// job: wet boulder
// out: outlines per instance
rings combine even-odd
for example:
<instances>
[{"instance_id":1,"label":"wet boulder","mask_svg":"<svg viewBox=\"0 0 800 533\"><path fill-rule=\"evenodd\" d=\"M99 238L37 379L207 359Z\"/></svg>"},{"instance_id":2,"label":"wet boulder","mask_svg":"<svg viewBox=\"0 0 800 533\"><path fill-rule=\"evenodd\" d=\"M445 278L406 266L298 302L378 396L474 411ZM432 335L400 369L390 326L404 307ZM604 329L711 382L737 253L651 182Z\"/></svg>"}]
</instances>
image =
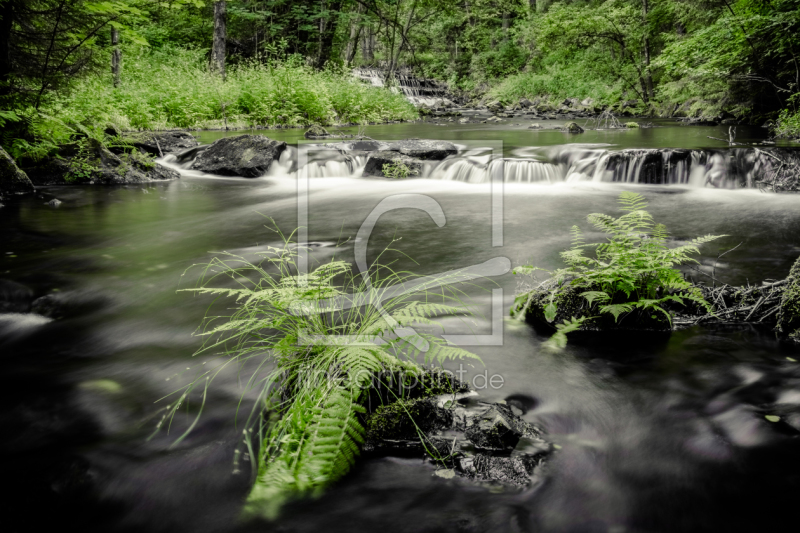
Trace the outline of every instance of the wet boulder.
<instances>
[{"instance_id":1,"label":"wet boulder","mask_svg":"<svg viewBox=\"0 0 800 533\"><path fill-rule=\"evenodd\" d=\"M217 140L206 149L200 152L192 165L192 169L224 176L260 177L268 170L274 160L278 159L287 146L285 142L272 140L262 135L240 135Z\"/></svg>"},{"instance_id":2,"label":"wet boulder","mask_svg":"<svg viewBox=\"0 0 800 533\"><path fill-rule=\"evenodd\" d=\"M672 330L672 325L662 313L644 312L636 310L620 315L617 321L608 313L601 314L596 304L592 305L580 294L592 290L599 290L599 288L575 287L568 280L559 285L552 279L539 287L517 297L519 305L512 310L512 315L521 316L542 334L551 334L556 332L556 325L575 318L587 318L577 331L569 334L570 339L581 341L596 341L599 337L612 340L616 338L627 342L638 336L649 337L656 341L669 336ZM551 314L552 310L551 303L555 308L555 314Z\"/></svg>"},{"instance_id":3,"label":"wet boulder","mask_svg":"<svg viewBox=\"0 0 800 533\"><path fill-rule=\"evenodd\" d=\"M34 184L39 185L103 184L110 185L141 183L176 179L180 178L180 173L154 162L152 157L139 151L124 152L116 154L106 145L95 139L86 139L79 144L62 146L59 150L59 156L43 161L25 169Z\"/></svg>"},{"instance_id":4,"label":"wet boulder","mask_svg":"<svg viewBox=\"0 0 800 533\"><path fill-rule=\"evenodd\" d=\"M526 109L534 106L533 102L526 98L521 98L518 104L520 108L522 108Z\"/></svg>"},{"instance_id":5,"label":"wet boulder","mask_svg":"<svg viewBox=\"0 0 800 533\"><path fill-rule=\"evenodd\" d=\"M199 145L197 139L190 133L186 131L169 131L167 132L152 132L132 133L122 134L121 139L123 142L111 145L111 150L118 154L124 151L129 151L128 146L132 146L141 152L156 157L162 157L167 154L179 153L195 147Z\"/></svg>"},{"instance_id":6,"label":"wet boulder","mask_svg":"<svg viewBox=\"0 0 800 533\"><path fill-rule=\"evenodd\" d=\"M535 468L540 465L552 450L551 444L544 440L539 429L518 417L508 405L478 402L473 391L407 400L401 400L379 407L365 421L366 432L364 450L368 454L426 457L447 470L436 471L438 476L447 479L457 476L479 482L520 487L529 485Z\"/></svg>"},{"instance_id":7,"label":"wet boulder","mask_svg":"<svg viewBox=\"0 0 800 533\"><path fill-rule=\"evenodd\" d=\"M584 133L584 129L574 122L569 122L571 123L566 124L564 128L565 131L569 133L577 134Z\"/></svg>"},{"instance_id":8,"label":"wet boulder","mask_svg":"<svg viewBox=\"0 0 800 533\"><path fill-rule=\"evenodd\" d=\"M7 152L0 147L0 198L5 193L23 193L32 192L36 189L26 173L19 168L16 163Z\"/></svg>"},{"instance_id":9,"label":"wet boulder","mask_svg":"<svg viewBox=\"0 0 800 533\"><path fill-rule=\"evenodd\" d=\"M800 257L792 267L786 281L786 285L781 298L779 310L777 316L777 321L776 330L792 339L796 342L800 342Z\"/></svg>"},{"instance_id":10,"label":"wet boulder","mask_svg":"<svg viewBox=\"0 0 800 533\"><path fill-rule=\"evenodd\" d=\"M408 139L390 143L388 150L396 151L407 156L423 160L441 160L451 155L457 154L457 147L450 142L433 140Z\"/></svg>"},{"instance_id":11,"label":"wet boulder","mask_svg":"<svg viewBox=\"0 0 800 533\"><path fill-rule=\"evenodd\" d=\"M509 448L514 448L521 438L529 432L529 428L524 422L514 415L510 408L501 404L495 404L479 415L469 419L466 426L465 435L478 448L501 450Z\"/></svg>"},{"instance_id":12,"label":"wet boulder","mask_svg":"<svg viewBox=\"0 0 800 533\"><path fill-rule=\"evenodd\" d=\"M13 281L0 279L0 313L26 313L30 311L33 298L33 291L27 287Z\"/></svg>"},{"instance_id":13,"label":"wet boulder","mask_svg":"<svg viewBox=\"0 0 800 533\"><path fill-rule=\"evenodd\" d=\"M362 175L369 177L387 177L384 171L384 166L403 166L408 169L408 177L421 175L425 162L393 150L384 150L370 153Z\"/></svg>"},{"instance_id":14,"label":"wet boulder","mask_svg":"<svg viewBox=\"0 0 800 533\"><path fill-rule=\"evenodd\" d=\"M314 123L304 134L305 139L322 139L330 137L331 135L327 130L320 125Z\"/></svg>"}]
</instances>

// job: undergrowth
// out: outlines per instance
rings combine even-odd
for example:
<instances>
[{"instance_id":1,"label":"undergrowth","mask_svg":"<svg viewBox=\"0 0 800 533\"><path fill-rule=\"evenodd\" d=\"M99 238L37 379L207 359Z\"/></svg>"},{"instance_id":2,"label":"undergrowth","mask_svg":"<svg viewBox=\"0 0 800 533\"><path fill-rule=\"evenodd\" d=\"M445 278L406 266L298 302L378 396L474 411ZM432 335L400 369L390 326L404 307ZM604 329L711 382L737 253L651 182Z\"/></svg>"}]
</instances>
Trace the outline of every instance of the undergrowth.
<instances>
[{"instance_id":1,"label":"undergrowth","mask_svg":"<svg viewBox=\"0 0 800 533\"><path fill-rule=\"evenodd\" d=\"M440 337L411 328L437 325L434 317L465 314L460 291L453 287L434 292L431 288L460 280L456 278L415 280L413 289L405 285L413 279L408 272L397 272L376 262L366 275L352 273L349 263L334 258L306 274L299 274L301 253L287 237L282 248L270 247L256 263L229 253L217 257L204 267L199 287L189 291L233 300L235 309L231 315L207 317L199 333L208 338L200 353L217 352L224 358L221 368L207 371L182 390L180 399L173 405L172 417L194 388L207 388L224 365L254 365L246 380L245 394L254 394L258 399L247 421L245 442L255 462L256 480L245 506L245 515L274 518L287 498L317 494L348 472L359 452L365 432L362 421L370 388L378 376L399 372L420 374L423 364L440 364L445 360L467 358L481 361L476 355L444 342Z\"/></svg>"},{"instance_id":2,"label":"undergrowth","mask_svg":"<svg viewBox=\"0 0 800 533\"><path fill-rule=\"evenodd\" d=\"M365 84L344 70L332 67L324 71L315 71L300 58L290 56L284 61L267 63L245 62L231 67L225 81L209 71L204 51L174 47L151 50L131 46L125 50L125 66L119 87L113 87L104 74L89 74L75 80L68 91L50 94L38 113L34 108L16 110L15 115L0 110L0 120L17 121L23 116L27 122L28 138L0 138L2 144L11 154L31 156L43 151L45 156L82 129L90 130L94 137L102 136L103 130L111 126L123 131L185 128L196 129L265 126L300 126L316 123L324 125L379 122L416 119L419 115L404 96L386 89Z\"/></svg>"},{"instance_id":3,"label":"undergrowth","mask_svg":"<svg viewBox=\"0 0 800 533\"><path fill-rule=\"evenodd\" d=\"M637 313L648 314L653 320L662 317L671 323L672 316L665 306L671 303L682 304L686 301L694 302L711 312L711 308L699 289L686 280L676 266L697 261L689 256L699 253L699 246L723 236L708 235L692 239L689 243L673 248L667 248L668 233L665 226L655 222L651 214L646 211L647 203L642 195L624 191L619 197L620 209L626 213L618 217L597 213L588 215L587 220L598 230L608 235L607 241L599 243L585 243L583 233L577 225L571 228L573 246L560 254L567 266L549 273L553 279L548 282L549 300L544 310L545 319L552 324L558 312L557 297L567 289L576 290L589 307L579 316L574 316L556 325L556 333L551 339L550 346L563 347L566 343L566 334L577 330L586 321L603 315L612 316L615 322ZM512 313L524 318L537 289L517 295ZM528 265L515 268L514 274L532 274L541 268ZM592 256L584 253L589 250L593 251Z\"/></svg>"}]
</instances>

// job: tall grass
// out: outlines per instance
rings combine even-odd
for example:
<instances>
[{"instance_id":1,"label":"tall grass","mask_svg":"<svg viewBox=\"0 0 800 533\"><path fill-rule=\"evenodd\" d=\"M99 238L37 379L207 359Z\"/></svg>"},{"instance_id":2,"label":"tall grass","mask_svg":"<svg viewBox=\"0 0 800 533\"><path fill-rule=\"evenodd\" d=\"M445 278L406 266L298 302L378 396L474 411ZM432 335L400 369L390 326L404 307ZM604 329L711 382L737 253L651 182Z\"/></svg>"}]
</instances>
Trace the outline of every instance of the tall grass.
<instances>
[{"instance_id":1,"label":"tall grass","mask_svg":"<svg viewBox=\"0 0 800 533\"><path fill-rule=\"evenodd\" d=\"M219 127L226 123L233 126L276 125L297 126L311 124L361 123L415 119L417 115L413 107L403 96L381 88L367 86L343 71L315 71L299 60L290 58L286 62L266 64L250 62L232 66L225 82L208 71L204 53L198 50L171 47L155 50L132 48L125 51L122 80L118 88L112 87L109 75L89 75L77 81L68 93L52 98L44 112L68 123L78 123L90 128L98 124L113 124L124 130Z\"/></svg>"}]
</instances>

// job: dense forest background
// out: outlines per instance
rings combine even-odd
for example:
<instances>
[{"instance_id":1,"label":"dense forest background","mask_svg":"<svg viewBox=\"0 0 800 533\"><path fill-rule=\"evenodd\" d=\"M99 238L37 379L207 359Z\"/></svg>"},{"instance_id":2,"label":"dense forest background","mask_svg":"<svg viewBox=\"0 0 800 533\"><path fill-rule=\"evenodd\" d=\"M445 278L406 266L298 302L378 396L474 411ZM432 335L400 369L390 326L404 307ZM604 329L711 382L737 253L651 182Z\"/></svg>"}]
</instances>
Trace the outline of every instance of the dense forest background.
<instances>
[{"instance_id":1,"label":"dense forest background","mask_svg":"<svg viewBox=\"0 0 800 533\"><path fill-rule=\"evenodd\" d=\"M395 72L402 71L447 82L451 90L469 100L491 97L510 103L522 98L591 98L600 105L626 105L642 114L668 116L732 117L760 124L770 120L777 135L796 136L800 130L797 107L800 90L800 0L597 0L583 1L503 0L230 0L225 3L199 0L0 0L0 124L5 128L0 143L15 154L44 155L61 139L77 132L111 128L130 129L356 123L415 118L417 113L400 95L361 83L348 73L352 67L378 67L390 90Z\"/></svg>"}]
</instances>

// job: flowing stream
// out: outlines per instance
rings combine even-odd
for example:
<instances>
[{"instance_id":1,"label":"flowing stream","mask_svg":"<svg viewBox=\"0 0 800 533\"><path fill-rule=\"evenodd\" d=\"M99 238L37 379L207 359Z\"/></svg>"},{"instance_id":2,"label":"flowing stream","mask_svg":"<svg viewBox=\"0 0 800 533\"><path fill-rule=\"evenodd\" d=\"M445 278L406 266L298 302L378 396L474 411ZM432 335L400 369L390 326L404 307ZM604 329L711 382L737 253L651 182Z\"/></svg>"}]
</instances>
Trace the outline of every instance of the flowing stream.
<instances>
[{"instance_id":1,"label":"flowing stream","mask_svg":"<svg viewBox=\"0 0 800 533\"><path fill-rule=\"evenodd\" d=\"M462 288L479 313L469 325L455 318L443 321L446 334L476 334L492 340L465 347L480 356L485 364L463 365L464 375L488 402L523 394L533 406L523 417L545 428L547 439L559 446L540 478L524 491L495 490L433 476L434 465L410 458L366 459L324 496L291 504L276 524L240 523L237 518L251 479L247 462L234 463L236 449L242 452L242 426L235 414L252 406L236 368L223 368L211 388L201 417L188 437L175 444L198 410L197 400L189 401L169 431L156 431L172 393L217 360L209 355L192 356L202 341L193 334L207 311L225 313L233 304L179 291L196 285L204 263L225 250L249 258L280 244L271 220L287 233L305 223L314 262L353 257L359 227L381 200L397 194L425 195L439 203L447 221L440 227L419 209L393 210L381 216L367 244L370 261L389 245L398 251L383 256L396 267L426 276L503 257L512 264L557 268L574 223L585 228L588 241L601 237L584 222L587 213L617 213L616 198L622 189L644 193L656 220L665 223L675 243L708 233L727 236L705 246L693 277L711 274L732 285L784 278L800 252L800 197L743 188L769 170L754 148L730 149L706 136L725 137L722 127L683 127L665 122L661 128L586 133L579 136L509 125L401 124L369 127L367 134L377 139L430 138L450 140L464 148L459 156L430 165L418 180L362 179L363 158L316 154L298 171L294 147L262 179L222 178L181 169L181 180L144 186L51 188L0 209L0 276L30 289L35 297L50 295L64 310L56 319L21 313L0 314L3 428L2 473L13 494L6 498L8 531L43 531L75 523L85 531L210 532L233 531L398 531L596 532L771 531L791 528L800 491L800 349L779 342L770 331L750 325L695 327L674 333L667 343L568 344L558 355L542 349L545 338L523 323L503 317L499 331L492 326L492 294L501 298L504 317L523 279L509 273L479 280ZM302 132L282 130L263 133L295 144ZM742 142L760 141L761 130L740 128ZM502 376L502 387L482 387L484 376ZM298 190L309 190L298 217ZM227 134L202 132L202 143ZM45 204L53 196L64 202L57 209ZM491 182L502 164L503 182Z\"/></svg>"}]
</instances>

